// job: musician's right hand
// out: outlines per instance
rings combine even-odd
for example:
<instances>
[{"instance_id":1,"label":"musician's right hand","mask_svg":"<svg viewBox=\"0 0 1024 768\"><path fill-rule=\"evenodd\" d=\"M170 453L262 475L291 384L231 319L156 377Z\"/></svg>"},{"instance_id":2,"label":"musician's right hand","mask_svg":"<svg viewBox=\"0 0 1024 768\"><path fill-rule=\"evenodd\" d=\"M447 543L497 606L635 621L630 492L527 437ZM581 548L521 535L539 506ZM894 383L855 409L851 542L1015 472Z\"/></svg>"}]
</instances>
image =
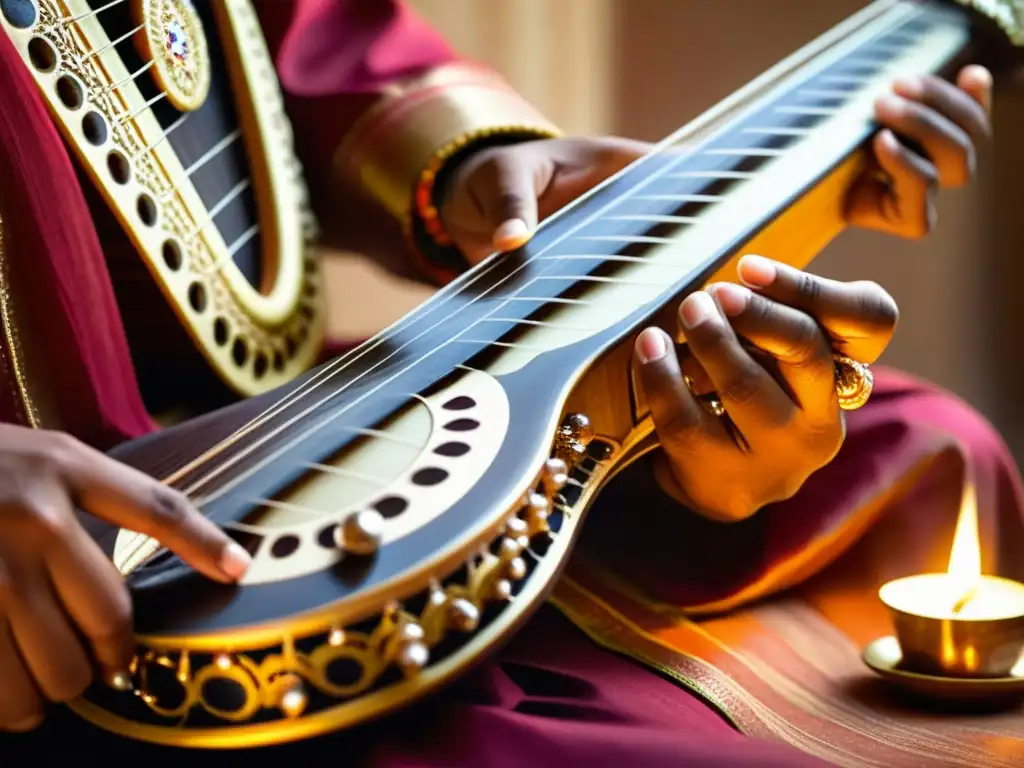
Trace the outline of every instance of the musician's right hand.
<instances>
[{"instance_id":1,"label":"musician's right hand","mask_svg":"<svg viewBox=\"0 0 1024 768\"><path fill-rule=\"evenodd\" d=\"M75 506L110 523L152 536L205 575L220 582L234 582L244 574L251 561L249 554L193 508L180 493L136 470L115 461L64 434L0 424L0 731L26 731L42 722L45 701L66 702L79 696L99 672L107 681L125 680L134 647L130 596L119 572L76 520Z\"/></svg>"}]
</instances>

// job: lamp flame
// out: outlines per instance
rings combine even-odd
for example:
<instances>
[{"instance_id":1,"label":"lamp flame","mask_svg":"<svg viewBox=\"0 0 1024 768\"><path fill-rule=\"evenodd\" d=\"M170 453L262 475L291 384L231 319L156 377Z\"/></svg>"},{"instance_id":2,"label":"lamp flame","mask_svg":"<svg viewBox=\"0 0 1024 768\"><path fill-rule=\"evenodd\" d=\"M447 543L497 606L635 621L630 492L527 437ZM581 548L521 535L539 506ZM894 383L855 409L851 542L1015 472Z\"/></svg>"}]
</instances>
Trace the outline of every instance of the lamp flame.
<instances>
[{"instance_id":1,"label":"lamp flame","mask_svg":"<svg viewBox=\"0 0 1024 768\"><path fill-rule=\"evenodd\" d=\"M953 613L959 614L974 597L980 584L982 574L976 491L972 478L968 475L965 482L961 507L956 528L947 571L956 596Z\"/></svg>"}]
</instances>

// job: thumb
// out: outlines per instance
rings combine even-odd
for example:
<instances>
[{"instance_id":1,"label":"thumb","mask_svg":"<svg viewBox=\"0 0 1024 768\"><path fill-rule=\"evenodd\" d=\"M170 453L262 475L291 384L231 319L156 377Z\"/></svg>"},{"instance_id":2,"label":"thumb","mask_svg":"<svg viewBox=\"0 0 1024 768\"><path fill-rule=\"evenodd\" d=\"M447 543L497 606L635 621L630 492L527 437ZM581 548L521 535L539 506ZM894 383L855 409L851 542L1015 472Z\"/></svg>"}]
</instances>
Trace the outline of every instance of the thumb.
<instances>
[{"instance_id":1,"label":"thumb","mask_svg":"<svg viewBox=\"0 0 1024 768\"><path fill-rule=\"evenodd\" d=\"M492 229L491 239L493 248L503 252L517 249L529 241L537 225L538 219L537 193L532 171L524 162L513 162L509 159L496 166L492 183L480 193L479 198L488 224Z\"/></svg>"}]
</instances>

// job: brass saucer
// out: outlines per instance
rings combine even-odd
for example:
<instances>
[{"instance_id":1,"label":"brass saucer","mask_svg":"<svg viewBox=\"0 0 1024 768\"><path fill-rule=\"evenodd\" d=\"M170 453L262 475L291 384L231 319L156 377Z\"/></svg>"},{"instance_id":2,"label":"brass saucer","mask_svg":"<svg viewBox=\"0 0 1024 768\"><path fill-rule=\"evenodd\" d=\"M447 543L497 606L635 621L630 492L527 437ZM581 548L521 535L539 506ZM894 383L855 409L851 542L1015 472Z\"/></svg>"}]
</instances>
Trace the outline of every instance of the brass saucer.
<instances>
[{"instance_id":1,"label":"brass saucer","mask_svg":"<svg viewBox=\"0 0 1024 768\"><path fill-rule=\"evenodd\" d=\"M997 678L966 678L935 676L908 671L901 668L902 654L899 643L893 635L878 639L867 645L862 654L862 658L869 668L884 678L913 692L948 701L966 701L1020 696L1024 697L1024 656L1013 668L1009 676Z\"/></svg>"}]
</instances>

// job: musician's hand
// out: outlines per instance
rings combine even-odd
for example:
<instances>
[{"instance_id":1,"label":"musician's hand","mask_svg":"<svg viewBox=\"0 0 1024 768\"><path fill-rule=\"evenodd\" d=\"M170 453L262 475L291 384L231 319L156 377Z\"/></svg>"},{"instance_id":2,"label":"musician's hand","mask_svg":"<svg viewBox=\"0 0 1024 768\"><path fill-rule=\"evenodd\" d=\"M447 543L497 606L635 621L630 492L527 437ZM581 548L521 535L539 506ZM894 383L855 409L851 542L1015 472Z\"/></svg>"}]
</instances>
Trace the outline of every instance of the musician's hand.
<instances>
[{"instance_id":1,"label":"musician's hand","mask_svg":"<svg viewBox=\"0 0 1024 768\"><path fill-rule=\"evenodd\" d=\"M125 677L134 649L130 599L120 574L74 517L75 506L117 525L154 536L205 575L222 582L236 581L248 567L250 556L187 503L183 496L140 472L112 460L65 435L0 424L0 730L25 731L41 723L45 701L64 702L79 696L99 671L108 680Z\"/></svg>"},{"instance_id":2,"label":"musician's hand","mask_svg":"<svg viewBox=\"0 0 1024 768\"><path fill-rule=\"evenodd\" d=\"M636 363L663 450L662 483L696 512L721 521L745 519L767 504L791 497L811 474L831 460L843 442L846 427L835 389L833 350L865 363L874 362L887 345L897 324L897 305L879 285L867 282L843 283L820 278L760 257L745 256L738 265L745 285L716 284L689 296L680 306L679 318L689 356L681 362L669 336L659 328L644 329L635 346ZM694 381L695 392L716 391L724 405L728 419L714 416L699 403L683 380L684 370Z\"/></svg>"},{"instance_id":3,"label":"musician's hand","mask_svg":"<svg viewBox=\"0 0 1024 768\"><path fill-rule=\"evenodd\" d=\"M462 254L474 265L493 252L514 250L528 241L538 223L650 150L647 143L616 138L560 138L539 140L481 150L467 158L455 171L440 209L441 218Z\"/></svg>"},{"instance_id":4,"label":"musician's hand","mask_svg":"<svg viewBox=\"0 0 1024 768\"><path fill-rule=\"evenodd\" d=\"M992 85L991 74L981 66L968 66L961 70L954 85L932 76L903 78L894 82L893 91L876 102L876 118L885 127L872 139L876 166L853 186L848 201L848 220L851 224L910 238L921 238L934 226L936 215L934 199L938 187L962 187L975 173L976 148L986 143L992 134L989 119ZM906 140L917 144L917 149L907 145Z\"/></svg>"}]
</instances>

